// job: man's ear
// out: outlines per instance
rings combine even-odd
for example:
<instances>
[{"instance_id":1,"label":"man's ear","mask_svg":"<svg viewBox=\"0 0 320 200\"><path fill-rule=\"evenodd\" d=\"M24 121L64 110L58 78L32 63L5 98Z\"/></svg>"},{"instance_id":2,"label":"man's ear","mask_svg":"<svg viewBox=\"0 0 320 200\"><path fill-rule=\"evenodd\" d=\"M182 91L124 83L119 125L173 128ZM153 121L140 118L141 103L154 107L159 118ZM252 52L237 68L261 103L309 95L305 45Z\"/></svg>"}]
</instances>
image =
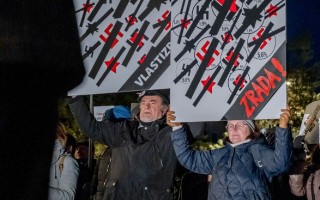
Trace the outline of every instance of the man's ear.
<instances>
[{"instance_id":1,"label":"man's ear","mask_svg":"<svg viewBox=\"0 0 320 200\"><path fill-rule=\"evenodd\" d=\"M162 115L165 115L168 110L168 106L166 106L162 108Z\"/></svg>"}]
</instances>

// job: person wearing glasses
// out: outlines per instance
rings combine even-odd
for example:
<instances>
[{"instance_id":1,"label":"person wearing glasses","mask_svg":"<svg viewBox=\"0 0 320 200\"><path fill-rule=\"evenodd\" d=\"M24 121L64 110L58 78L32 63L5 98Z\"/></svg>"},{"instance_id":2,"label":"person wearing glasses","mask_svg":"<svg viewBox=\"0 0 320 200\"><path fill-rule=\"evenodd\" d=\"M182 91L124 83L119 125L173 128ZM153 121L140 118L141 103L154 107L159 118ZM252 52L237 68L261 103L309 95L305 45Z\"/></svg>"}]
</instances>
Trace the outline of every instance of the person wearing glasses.
<instances>
[{"instance_id":1,"label":"person wearing glasses","mask_svg":"<svg viewBox=\"0 0 320 200\"><path fill-rule=\"evenodd\" d=\"M186 130L181 123L175 121L174 111L167 112L167 124L171 126L173 130L171 137L178 160L183 166L191 171L196 173L212 175L208 193L208 200L219 199L219 200L228 199L271 199L270 182L272 177L280 174L288 170L290 163L292 148L292 135L288 124L290 117L289 109L283 109L279 120L279 124L276 128L276 136L275 145L268 144L265 138L256 132L256 127L254 121L250 120L229 120L226 127L228 134L224 141L226 146L218 149L208 150L195 150L190 147L186 134Z\"/></svg>"}]
</instances>

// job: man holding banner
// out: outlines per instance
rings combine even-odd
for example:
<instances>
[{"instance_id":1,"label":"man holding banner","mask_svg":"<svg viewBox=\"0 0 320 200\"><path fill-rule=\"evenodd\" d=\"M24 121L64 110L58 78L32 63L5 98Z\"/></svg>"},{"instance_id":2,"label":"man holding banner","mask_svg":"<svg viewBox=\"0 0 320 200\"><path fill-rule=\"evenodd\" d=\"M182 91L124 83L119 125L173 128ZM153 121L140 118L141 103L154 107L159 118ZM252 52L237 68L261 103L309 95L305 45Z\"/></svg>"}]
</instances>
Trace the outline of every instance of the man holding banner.
<instances>
[{"instance_id":1,"label":"man holding banner","mask_svg":"<svg viewBox=\"0 0 320 200\"><path fill-rule=\"evenodd\" d=\"M169 99L165 94L160 91L143 91L139 96L140 107L139 120L129 121L114 122L106 120L98 122L89 111L83 97L80 96L70 99L69 104L70 108L82 131L89 137L107 145L112 148L112 157L110 173L110 177L105 184L106 188L103 199L117 199L121 200L126 199L130 199L134 200L138 199L167 200L173 199L173 195L172 191L174 174L177 162L170 137L171 127L166 125L166 120L165 118L169 103Z\"/></svg>"}]
</instances>

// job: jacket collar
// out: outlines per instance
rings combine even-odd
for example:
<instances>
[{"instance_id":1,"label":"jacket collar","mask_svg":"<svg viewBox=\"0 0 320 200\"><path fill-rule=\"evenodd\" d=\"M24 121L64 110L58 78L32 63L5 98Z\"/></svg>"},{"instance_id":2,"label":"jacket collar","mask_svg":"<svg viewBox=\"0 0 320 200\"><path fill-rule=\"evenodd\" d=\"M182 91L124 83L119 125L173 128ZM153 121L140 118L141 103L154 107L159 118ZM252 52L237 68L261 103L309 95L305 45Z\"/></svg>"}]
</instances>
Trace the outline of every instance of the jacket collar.
<instances>
[{"instance_id":1,"label":"jacket collar","mask_svg":"<svg viewBox=\"0 0 320 200\"><path fill-rule=\"evenodd\" d=\"M226 145L227 145L234 148L235 147L240 147L251 146L253 144L261 143L265 143L267 142L263 135L260 135L260 136L254 139L245 140L245 141L237 143L238 144L233 144L229 141L228 137L225 141Z\"/></svg>"},{"instance_id":2,"label":"jacket collar","mask_svg":"<svg viewBox=\"0 0 320 200\"><path fill-rule=\"evenodd\" d=\"M244 141L233 144L231 143L229 144L233 147L235 147L242 144L247 143L251 141L251 139L246 139L248 140L244 140Z\"/></svg>"},{"instance_id":3,"label":"jacket collar","mask_svg":"<svg viewBox=\"0 0 320 200\"><path fill-rule=\"evenodd\" d=\"M139 121L139 127L137 128L146 127L153 127L160 126L164 125L166 120L165 118L161 118L161 119L156 120L152 122L145 122Z\"/></svg>"},{"instance_id":4,"label":"jacket collar","mask_svg":"<svg viewBox=\"0 0 320 200\"><path fill-rule=\"evenodd\" d=\"M165 118L164 118L157 120L150 123L144 123L140 121L139 124L138 128L137 141L139 143L147 141L150 141L156 133L164 127L165 127L166 123L164 122L166 122Z\"/></svg>"}]
</instances>

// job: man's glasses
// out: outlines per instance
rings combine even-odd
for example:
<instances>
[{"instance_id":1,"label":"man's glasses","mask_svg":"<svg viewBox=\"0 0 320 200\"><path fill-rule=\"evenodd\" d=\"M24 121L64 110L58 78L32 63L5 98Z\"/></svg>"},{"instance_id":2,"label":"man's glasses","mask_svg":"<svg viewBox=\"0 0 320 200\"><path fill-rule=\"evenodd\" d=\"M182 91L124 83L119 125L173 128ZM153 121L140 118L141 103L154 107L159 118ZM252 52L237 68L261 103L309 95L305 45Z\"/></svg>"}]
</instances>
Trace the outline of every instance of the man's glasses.
<instances>
[{"instance_id":1,"label":"man's glasses","mask_svg":"<svg viewBox=\"0 0 320 200\"><path fill-rule=\"evenodd\" d=\"M241 123L237 123L236 125L232 124L228 124L226 127L227 130L230 131L235 129L240 130L238 129L243 129L246 125L247 127L247 124Z\"/></svg>"}]
</instances>

